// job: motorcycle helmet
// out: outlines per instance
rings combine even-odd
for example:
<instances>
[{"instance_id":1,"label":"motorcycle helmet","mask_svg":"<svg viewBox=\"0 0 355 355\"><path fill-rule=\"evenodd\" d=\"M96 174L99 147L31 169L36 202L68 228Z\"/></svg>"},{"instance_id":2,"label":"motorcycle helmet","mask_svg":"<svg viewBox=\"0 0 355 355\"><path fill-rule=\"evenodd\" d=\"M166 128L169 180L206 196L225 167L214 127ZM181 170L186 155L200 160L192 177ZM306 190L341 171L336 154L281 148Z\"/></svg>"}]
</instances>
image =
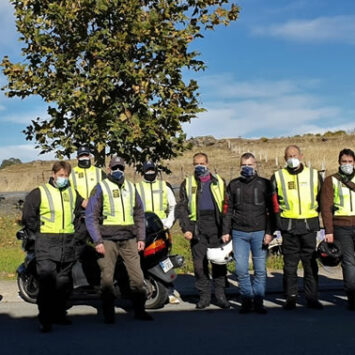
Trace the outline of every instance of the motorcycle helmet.
<instances>
[{"instance_id":1,"label":"motorcycle helmet","mask_svg":"<svg viewBox=\"0 0 355 355\"><path fill-rule=\"evenodd\" d=\"M233 241L230 241L226 244L224 244L216 248L207 248L207 259L211 261L212 263L220 265L226 264L230 261L232 261L232 257L231 255L233 251L232 242Z\"/></svg>"},{"instance_id":2,"label":"motorcycle helmet","mask_svg":"<svg viewBox=\"0 0 355 355\"><path fill-rule=\"evenodd\" d=\"M327 242L323 240L323 241L319 243L317 250L317 256L324 267L325 266L337 266L340 262L342 257L342 253L341 246L340 242L336 240L335 239L333 243L327 243Z\"/></svg>"}]
</instances>

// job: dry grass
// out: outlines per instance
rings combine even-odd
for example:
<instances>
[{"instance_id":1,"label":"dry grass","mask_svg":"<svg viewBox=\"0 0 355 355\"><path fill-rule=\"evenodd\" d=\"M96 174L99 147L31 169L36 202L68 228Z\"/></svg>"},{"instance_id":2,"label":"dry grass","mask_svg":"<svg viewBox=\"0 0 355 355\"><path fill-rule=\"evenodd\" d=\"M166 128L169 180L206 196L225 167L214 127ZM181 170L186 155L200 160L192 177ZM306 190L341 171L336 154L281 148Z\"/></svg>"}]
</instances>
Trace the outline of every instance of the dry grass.
<instances>
[{"instance_id":1,"label":"dry grass","mask_svg":"<svg viewBox=\"0 0 355 355\"><path fill-rule=\"evenodd\" d=\"M284 166L283 156L285 147L290 144L298 144L304 153L304 163L320 170L326 170L327 176L337 170L337 160L339 151L344 148L355 148L355 135L350 134L325 138L321 136L309 135L298 137L266 139L262 138L257 140L237 138L219 140L216 144L205 147L194 147L182 156L168 162L167 163L173 173L168 176L164 173L162 177L174 185L180 184L184 177L192 172L192 156L199 151L207 152L209 159L209 163L211 170L219 173L227 182L239 174L239 163L240 155L245 152L253 152L257 158L259 175L269 178L276 169ZM29 191L47 180L51 174L51 167L54 161L36 161L17 165L0 170L0 192L15 191ZM140 177L135 172L133 167L128 167L127 176L132 180L139 181ZM71 161L73 165L77 165L75 161Z\"/></svg>"}]
</instances>

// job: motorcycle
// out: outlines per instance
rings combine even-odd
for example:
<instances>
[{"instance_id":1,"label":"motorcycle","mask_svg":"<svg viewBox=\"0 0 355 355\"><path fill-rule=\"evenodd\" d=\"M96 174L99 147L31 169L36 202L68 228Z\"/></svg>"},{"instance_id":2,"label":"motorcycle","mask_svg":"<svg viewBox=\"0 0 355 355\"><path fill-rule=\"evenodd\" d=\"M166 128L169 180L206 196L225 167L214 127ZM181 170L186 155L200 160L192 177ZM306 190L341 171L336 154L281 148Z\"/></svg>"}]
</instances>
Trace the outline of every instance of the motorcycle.
<instances>
[{"instance_id":1,"label":"motorcycle","mask_svg":"<svg viewBox=\"0 0 355 355\"><path fill-rule=\"evenodd\" d=\"M144 251L140 253L142 271L143 271L147 297L145 308L150 309L162 308L167 301L169 289L177 276L175 269L181 267L184 263L184 257L180 255L170 255L171 246L168 231L164 230L162 223L158 216L150 212L145 213L146 227L146 243ZM81 252L80 261L75 263L72 270L73 288L71 299L91 299L99 297L100 287L100 271L97 260L100 256L92 245L87 243ZM17 268L17 281L20 297L27 302L35 304L38 293L38 278L36 272L36 265L34 248L35 240L35 235L24 228L17 232L16 238L22 241L22 249L26 252L25 261ZM118 298L129 298L129 284L127 272L124 266L123 259L117 261L114 279L115 293Z\"/></svg>"}]
</instances>

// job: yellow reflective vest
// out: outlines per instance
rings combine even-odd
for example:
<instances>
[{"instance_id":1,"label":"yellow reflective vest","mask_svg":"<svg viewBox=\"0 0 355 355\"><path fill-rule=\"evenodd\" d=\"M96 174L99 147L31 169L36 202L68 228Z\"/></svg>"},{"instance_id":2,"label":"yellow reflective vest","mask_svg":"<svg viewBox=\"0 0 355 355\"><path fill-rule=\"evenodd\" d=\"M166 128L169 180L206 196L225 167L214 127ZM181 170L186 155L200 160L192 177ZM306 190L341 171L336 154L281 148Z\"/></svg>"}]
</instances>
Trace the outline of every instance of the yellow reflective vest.
<instances>
[{"instance_id":1,"label":"yellow reflective vest","mask_svg":"<svg viewBox=\"0 0 355 355\"><path fill-rule=\"evenodd\" d=\"M280 215L285 218L300 219L318 217L318 207L317 196L319 189L319 184L318 171L312 168L304 167L302 172L298 174L290 174L286 168L280 170L275 173L275 177L277 184L277 191L279 199L279 203L281 211Z\"/></svg>"},{"instance_id":2,"label":"yellow reflective vest","mask_svg":"<svg viewBox=\"0 0 355 355\"><path fill-rule=\"evenodd\" d=\"M153 212L161 219L167 218L168 202L168 198L167 185L165 181L160 180L156 180L153 182L149 182L143 181L137 184L136 185L144 207L144 212Z\"/></svg>"},{"instance_id":3,"label":"yellow reflective vest","mask_svg":"<svg viewBox=\"0 0 355 355\"><path fill-rule=\"evenodd\" d=\"M70 186L61 190L48 183L38 187L41 195L40 214L40 233L59 234L74 234L74 212L76 199L77 195L75 190Z\"/></svg>"},{"instance_id":4,"label":"yellow reflective vest","mask_svg":"<svg viewBox=\"0 0 355 355\"><path fill-rule=\"evenodd\" d=\"M195 177L192 175L185 179L187 198L188 196L188 201L189 217L191 221L196 221L197 217L197 189L198 185ZM222 212L223 208L225 192L225 185L223 179L218 175L213 175L217 180L216 184L212 181L210 185L211 191L219 211Z\"/></svg>"},{"instance_id":5,"label":"yellow reflective vest","mask_svg":"<svg viewBox=\"0 0 355 355\"><path fill-rule=\"evenodd\" d=\"M332 179L334 195L334 206L335 208L334 215L339 216L355 216L355 205L354 207L355 199L355 192L345 185L333 175ZM355 177L353 177L352 182L355 183Z\"/></svg>"},{"instance_id":6,"label":"yellow reflective vest","mask_svg":"<svg viewBox=\"0 0 355 355\"><path fill-rule=\"evenodd\" d=\"M121 188L116 184L112 182L106 178L99 183L101 187L102 191L103 199L103 225L134 225L133 211L135 204L135 194L136 192L134 184L127 180L125 180Z\"/></svg>"},{"instance_id":7,"label":"yellow reflective vest","mask_svg":"<svg viewBox=\"0 0 355 355\"><path fill-rule=\"evenodd\" d=\"M73 168L69 178L71 185L78 191L81 196L85 199L89 198L90 194L92 190L102 179L102 170L94 166L90 166L90 168L81 168L77 166Z\"/></svg>"}]
</instances>

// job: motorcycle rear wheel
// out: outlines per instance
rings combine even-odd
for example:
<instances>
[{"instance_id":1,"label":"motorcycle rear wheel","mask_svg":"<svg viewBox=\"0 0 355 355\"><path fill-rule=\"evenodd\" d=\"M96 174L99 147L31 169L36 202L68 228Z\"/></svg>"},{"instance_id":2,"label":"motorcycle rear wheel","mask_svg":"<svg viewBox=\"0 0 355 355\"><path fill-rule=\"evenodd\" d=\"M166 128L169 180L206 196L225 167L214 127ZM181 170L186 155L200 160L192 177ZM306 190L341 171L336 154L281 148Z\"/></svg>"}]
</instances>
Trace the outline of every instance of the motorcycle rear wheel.
<instances>
[{"instance_id":1,"label":"motorcycle rear wheel","mask_svg":"<svg viewBox=\"0 0 355 355\"><path fill-rule=\"evenodd\" d=\"M152 289L152 292L150 296L148 296L148 297L145 304L145 308L148 309L153 309L162 308L167 301L168 297L168 290L166 286L161 282L151 277L145 281L149 283Z\"/></svg>"},{"instance_id":2,"label":"motorcycle rear wheel","mask_svg":"<svg viewBox=\"0 0 355 355\"><path fill-rule=\"evenodd\" d=\"M27 302L32 303L36 303L38 292L38 288L39 288L37 279L32 275L24 273L20 274L18 274L17 278L17 282L19 290L19 294L22 299Z\"/></svg>"}]
</instances>

